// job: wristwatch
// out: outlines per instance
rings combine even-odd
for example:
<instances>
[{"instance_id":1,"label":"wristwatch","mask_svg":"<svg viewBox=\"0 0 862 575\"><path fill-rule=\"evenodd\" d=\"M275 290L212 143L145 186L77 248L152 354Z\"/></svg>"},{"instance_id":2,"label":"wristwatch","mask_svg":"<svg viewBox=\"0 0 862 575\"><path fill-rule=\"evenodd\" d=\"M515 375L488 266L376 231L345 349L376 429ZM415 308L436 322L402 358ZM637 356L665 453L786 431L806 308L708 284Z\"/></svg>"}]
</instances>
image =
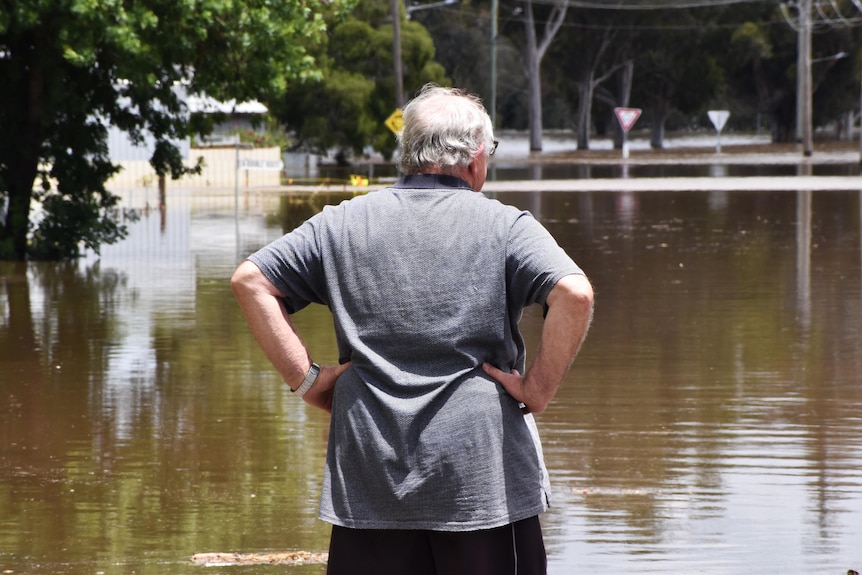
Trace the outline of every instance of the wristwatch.
<instances>
[{"instance_id":1,"label":"wristwatch","mask_svg":"<svg viewBox=\"0 0 862 575\"><path fill-rule=\"evenodd\" d=\"M313 362L300 386L296 389L292 390L299 398L303 397L308 390L312 387L320 373L320 366Z\"/></svg>"}]
</instances>

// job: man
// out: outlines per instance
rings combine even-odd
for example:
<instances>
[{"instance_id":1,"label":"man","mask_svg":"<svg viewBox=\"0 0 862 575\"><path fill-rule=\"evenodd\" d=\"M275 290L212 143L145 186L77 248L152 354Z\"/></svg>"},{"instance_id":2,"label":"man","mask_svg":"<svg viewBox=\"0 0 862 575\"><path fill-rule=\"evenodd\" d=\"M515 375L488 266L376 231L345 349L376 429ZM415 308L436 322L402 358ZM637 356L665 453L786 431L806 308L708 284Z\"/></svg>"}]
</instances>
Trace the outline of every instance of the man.
<instances>
[{"instance_id":1,"label":"man","mask_svg":"<svg viewBox=\"0 0 862 575\"><path fill-rule=\"evenodd\" d=\"M404 109L400 164L403 175L394 186L329 207L239 265L231 284L258 343L289 386L307 402L332 414L319 518L332 524L328 574L423 575L531 575L546 572L546 557L538 516L548 505L547 476L532 414L543 411L555 394L587 332L592 313L593 291L582 271L530 214L482 196L488 161L496 148L491 121L479 100L456 89L427 86ZM333 314L341 365L320 367L313 363L289 317L311 302L327 305ZM537 303L546 307L539 349L529 370L525 370L525 345L517 326L524 306Z\"/></svg>"}]
</instances>

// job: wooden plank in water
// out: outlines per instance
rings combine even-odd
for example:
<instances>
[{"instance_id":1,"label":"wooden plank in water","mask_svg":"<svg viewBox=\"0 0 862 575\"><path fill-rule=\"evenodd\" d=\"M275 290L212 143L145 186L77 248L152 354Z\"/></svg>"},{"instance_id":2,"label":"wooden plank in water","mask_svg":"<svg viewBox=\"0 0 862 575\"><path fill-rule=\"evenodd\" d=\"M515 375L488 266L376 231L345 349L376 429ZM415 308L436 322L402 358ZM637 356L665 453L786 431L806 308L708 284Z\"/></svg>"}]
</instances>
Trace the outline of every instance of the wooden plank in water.
<instances>
[{"instance_id":1,"label":"wooden plank in water","mask_svg":"<svg viewBox=\"0 0 862 575\"><path fill-rule=\"evenodd\" d=\"M315 564L325 564L328 559L328 553L322 552L296 551L292 552L264 553L198 553L192 556L192 564L200 566L217 566L263 564L296 565Z\"/></svg>"}]
</instances>

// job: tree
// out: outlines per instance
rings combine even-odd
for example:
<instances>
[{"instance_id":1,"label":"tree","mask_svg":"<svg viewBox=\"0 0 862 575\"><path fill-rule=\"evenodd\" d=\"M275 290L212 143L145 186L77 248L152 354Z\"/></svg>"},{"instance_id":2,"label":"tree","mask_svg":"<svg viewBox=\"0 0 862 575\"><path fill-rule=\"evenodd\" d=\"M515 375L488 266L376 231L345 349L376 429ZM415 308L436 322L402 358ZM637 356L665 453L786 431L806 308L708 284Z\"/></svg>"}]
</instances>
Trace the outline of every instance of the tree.
<instances>
[{"instance_id":1,"label":"tree","mask_svg":"<svg viewBox=\"0 0 862 575\"><path fill-rule=\"evenodd\" d=\"M770 121L774 141L793 141L796 121L796 86L797 36L786 24L776 6L744 6L728 15L730 24L735 24L725 50L719 55L721 64L728 77L729 96L737 103L736 107L745 113L750 109L755 113L765 115Z\"/></svg>"},{"instance_id":2,"label":"tree","mask_svg":"<svg viewBox=\"0 0 862 575\"><path fill-rule=\"evenodd\" d=\"M496 38L492 39L491 6L468 2L459 2L452 5L440 6L431 1L433 9L417 10L411 13L411 19L422 24L432 36L435 46L435 60L441 64L453 85L482 97L491 114L490 106L496 103L493 116L496 125L512 129L523 129L527 127L526 83L520 51L506 34L498 31ZM523 25L515 19L524 12L521 6L515 5L502 8L497 20L498 28L513 27L516 23L522 31ZM492 49L496 53L497 65L492 77L491 56ZM493 99L491 86L494 82ZM415 2L412 6L422 6Z\"/></svg>"},{"instance_id":3,"label":"tree","mask_svg":"<svg viewBox=\"0 0 862 575\"><path fill-rule=\"evenodd\" d=\"M573 16L566 24L575 31L568 34L561 34L561 39L556 43L551 60L559 62L558 76L562 85L577 94L577 109L575 125L578 150L589 150L592 124L594 97L612 108L616 106L627 106L633 62L630 54L631 18L628 14L604 9L581 9L568 12ZM602 85L615 77L622 83L615 92Z\"/></svg>"},{"instance_id":4,"label":"tree","mask_svg":"<svg viewBox=\"0 0 862 575\"><path fill-rule=\"evenodd\" d=\"M643 100L648 102L648 118L650 122L650 143L652 148L663 148L665 126L672 113L679 113L688 125L689 118L697 117L724 87L724 76L716 61L716 56L726 44L726 36L716 41L715 22L716 14L724 9L720 8L678 9L661 16L662 25L641 34L638 40L640 54L635 72L635 85Z\"/></svg>"},{"instance_id":5,"label":"tree","mask_svg":"<svg viewBox=\"0 0 862 575\"><path fill-rule=\"evenodd\" d=\"M509 75L495 83L508 94L496 97L499 127L506 129L531 129L531 149L539 148L542 128L578 128L579 149L588 148L591 122L601 134L613 127L616 146L623 141L611 108L631 105L645 109L641 125L651 127L653 144L661 147L664 129L687 128L694 122L707 127L706 110L731 109L733 128L755 129L768 122L780 140L792 133L795 111L797 39L775 2L725 0L689 2L612 0L602 1L568 0L566 20L560 21L557 0L533 0L500 6L498 46L517 47L525 69L521 79L513 65L498 65L497 70ZM486 56L489 50L490 0L460 2L457 8L427 10L418 14L434 35L438 58L457 84L480 93L488 86ZM859 29L840 31L819 28L813 42L814 121L819 127L838 120L846 126L858 105ZM548 57L539 59L541 40L554 39ZM827 0L844 8L848 19L851 0ZM552 31L561 22L557 40L541 31ZM533 66L528 100L526 84L529 66ZM524 116L529 109L531 116L529 127ZM541 63L541 82L536 83ZM577 114L571 111L577 101Z\"/></svg>"},{"instance_id":6,"label":"tree","mask_svg":"<svg viewBox=\"0 0 862 575\"><path fill-rule=\"evenodd\" d=\"M564 0L549 0L548 4L534 0L524 0L523 6L519 6L506 21L512 20L513 24L500 26L503 34L509 32L513 44L519 48L522 68L526 82L527 126L529 134L529 143L530 151L542 151L544 122L543 111L543 86L541 73L542 61L548 50L564 23L569 4ZM521 25L514 25L514 21L518 21Z\"/></svg>"},{"instance_id":7,"label":"tree","mask_svg":"<svg viewBox=\"0 0 862 575\"><path fill-rule=\"evenodd\" d=\"M82 247L95 250L126 235L115 211L117 200L103 185L118 168L109 159L106 141L108 125L118 126L136 143L150 137L155 144L151 162L158 176L180 177L187 170L174 143L194 132L207 133L207 120L188 114L183 102L184 94L204 94L220 100L274 99L290 82L316 73L307 46L319 40L325 32L323 14L345 10L353 0L126 0L89 1L85 0L0 0L0 187L0 259L67 258L80 255ZM38 217L31 217L33 203L41 207Z\"/></svg>"},{"instance_id":8,"label":"tree","mask_svg":"<svg viewBox=\"0 0 862 575\"><path fill-rule=\"evenodd\" d=\"M293 83L281 102L272 104L275 113L297 138L297 146L324 152L334 148L340 148L339 158L346 163L349 152L359 156L368 145L389 158L396 148L396 140L384 122L396 109L393 52L393 27L386 3L369 0L356 8L350 16L331 26L327 41L321 48L322 73L320 78ZM401 26L401 50L406 92L413 93L428 81L446 85L448 81L442 66L434 60L435 48L430 33L416 21L402 21Z\"/></svg>"},{"instance_id":9,"label":"tree","mask_svg":"<svg viewBox=\"0 0 862 575\"><path fill-rule=\"evenodd\" d=\"M850 140L854 119L854 111L860 108L860 72L862 72L862 27L848 27L842 28L836 27L814 37L817 54L813 67L813 118L815 125L823 126L831 123L835 125L838 139ZM853 26L860 26L861 21Z\"/></svg>"},{"instance_id":10,"label":"tree","mask_svg":"<svg viewBox=\"0 0 862 575\"><path fill-rule=\"evenodd\" d=\"M529 105L528 117L530 146L530 151L541 151L543 146L542 142L543 128L542 118L541 69L541 62L551 43L565 20L568 4L564 1L555 2L552 7L544 22L541 40L537 35L533 4L533 0L525 0L525 7L521 18L524 25L525 38L522 55L524 68L528 83Z\"/></svg>"}]
</instances>

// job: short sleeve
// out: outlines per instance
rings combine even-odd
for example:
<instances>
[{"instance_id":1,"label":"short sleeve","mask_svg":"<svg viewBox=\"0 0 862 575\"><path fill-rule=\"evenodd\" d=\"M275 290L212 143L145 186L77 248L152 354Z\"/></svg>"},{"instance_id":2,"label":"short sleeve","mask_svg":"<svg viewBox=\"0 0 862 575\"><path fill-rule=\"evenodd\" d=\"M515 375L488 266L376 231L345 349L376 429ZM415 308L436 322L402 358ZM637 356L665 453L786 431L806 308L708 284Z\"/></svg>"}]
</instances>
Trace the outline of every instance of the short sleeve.
<instances>
[{"instance_id":1,"label":"short sleeve","mask_svg":"<svg viewBox=\"0 0 862 575\"><path fill-rule=\"evenodd\" d=\"M543 304L548 294L561 277L572 274L585 274L582 270L560 246L547 230L527 212L522 212L512 225L507 250L507 273L508 291L511 302L517 306L525 307L536 303Z\"/></svg>"},{"instance_id":2,"label":"short sleeve","mask_svg":"<svg viewBox=\"0 0 862 575\"><path fill-rule=\"evenodd\" d=\"M247 259L259 267L262 272L283 296L283 300L288 313L295 313L311 303L328 304L322 262L322 255L316 232L321 213L307 221L297 228L254 253Z\"/></svg>"}]
</instances>

